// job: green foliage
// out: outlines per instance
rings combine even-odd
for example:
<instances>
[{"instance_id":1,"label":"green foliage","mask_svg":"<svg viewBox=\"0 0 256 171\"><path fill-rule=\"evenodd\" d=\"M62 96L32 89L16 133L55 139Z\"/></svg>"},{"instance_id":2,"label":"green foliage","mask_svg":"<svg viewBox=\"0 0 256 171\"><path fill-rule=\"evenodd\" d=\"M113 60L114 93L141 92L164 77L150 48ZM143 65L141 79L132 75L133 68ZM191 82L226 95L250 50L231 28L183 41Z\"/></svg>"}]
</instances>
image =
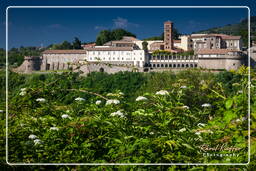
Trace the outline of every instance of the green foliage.
<instances>
[{"instance_id":1,"label":"green foliage","mask_svg":"<svg viewBox=\"0 0 256 171\"><path fill-rule=\"evenodd\" d=\"M147 49L148 43L145 41L142 42L143 49L144 51L148 51L148 47Z\"/></svg>"},{"instance_id":2,"label":"green foliage","mask_svg":"<svg viewBox=\"0 0 256 171\"><path fill-rule=\"evenodd\" d=\"M9 66L17 67L18 66L22 64L24 60L24 56L39 56L43 50L37 47L25 47L21 46L20 48L13 48L8 51L8 60ZM0 49L0 68L3 68L5 66L6 62L6 60L5 49L1 48Z\"/></svg>"},{"instance_id":3,"label":"green foliage","mask_svg":"<svg viewBox=\"0 0 256 171\"><path fill-rule=\"evenodd\" d=\"M134 34L123 29L114 29L112 30L104 30L100 31L100 32L97 36L96 41L96 45L102 45L109 41L115 40L119 40L122 39L123 36L129 36L136 37L136 35L134 35Z\"/></svg>"},{"instance_id":4,"label":"green foliage","mask_svg":"<svg viewBox=\"0 0 256 171\"><path fill-rule=\"evenodd\" d=\"M248 144L247 129L248 123L247 119L248 101L247 97L248 69L243 66L239 71L233 72L210 73L196 69L192 70L185 70L178 73L169 72L155 73L120 72L115 74L99 73L92 73L83 78L77 73L20 75L10 72L9 77L9 141L9 162L76 162L147 163L236 163L247 162L247 148ZM214 146L225 144L229 147L234 146L242 149L235 152L239 157L204 157L199 146L204 144ZM255 117L256 97L251 97L252 117L251 133L252 141L252 150L251 154L255 156ZM168 170L177 169L175 170L188 169L193 170L198 169L205 170L207 166L172 166ZM210 166L211 169L250 169L254 166ZM251 71L252 83L251 94L255 94L255 71ZM167 170L167 167L157 166L153 169L143 165L142 170ZM28 137L33 133L41 140L38 144ZM117 166L118 169L139 169L137 166ZM117 99L120 103L106 105L109 99ZM116 168L103 167L93 167L93 169L107 169L111 170ZM136 100L138 96L143 96L146 100ZM202 107L206 103L210 103L211 107ZM90 169L86 166L82 166L77 169ZM38 101L37 98L43 98L47 101ZM79 97L86 100L75 100ZM65 113L68 118L62 118ZM54 131L53 126L59 129ZM0 137L4 137L2 131ZM228 152L217 152L223 154ZM1 78L5 75L1 73ZM96 104L99 99L100 103Z\"/></svg>"},{"instance_id":5,"label":"green foliage","mask_svg":"<svg viewBox=\"0 0 256 171\"><path fill-rule=\"evenodd\" d=\"M81 41L76 37L75 36L73 43L72 41L72 45L70 42L66 41L66 40L59 44L53 44L47 47L47 49L59 50L72 49L82 49L81 45Z\"/></svg>"},{"instance_id":6,"label":"green foliage","mask_svg":"<svg viewBox=\"0 0 256 171\"><path fill-rule=\"evenodd\" d=\"M81 41L76 37L75 36L73 43L73 49L82 49L81 45Z\"/></svg>"},{"instance_id":7,"label":"green foliage","mask_svg":"<svg viewBox=\"0 0 256 171\"><path fill-rule=\"evenodd\" d=\"M185 56L189 56L194 55L194 51L192 50L193 51L188 51L184 52L174 53L164 50L155 50L152 54L153 56L162 55L176 55Z\"/></svg>"}]
</instances>

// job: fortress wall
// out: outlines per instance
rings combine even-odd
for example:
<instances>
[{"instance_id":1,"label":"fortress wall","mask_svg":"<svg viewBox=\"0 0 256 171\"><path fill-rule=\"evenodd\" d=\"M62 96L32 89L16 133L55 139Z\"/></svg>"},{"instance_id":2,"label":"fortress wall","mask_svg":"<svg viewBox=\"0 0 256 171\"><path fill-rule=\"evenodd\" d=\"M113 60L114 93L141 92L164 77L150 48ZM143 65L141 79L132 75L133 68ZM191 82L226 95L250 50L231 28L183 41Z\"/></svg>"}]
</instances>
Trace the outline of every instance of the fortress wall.
<instances>
[{"instance_id":1,"label":"fortress wall","mask_svg":"<svg viewBox=\"0 0 256 171\"><path fill-rule=\"evenodd\" d=\"M210 69L217 69L236 70L241 66L242 62L240 58L220 58L216 59L208 58L200 58L198 61L198 67Z\"/></svg>"}]
</instances>

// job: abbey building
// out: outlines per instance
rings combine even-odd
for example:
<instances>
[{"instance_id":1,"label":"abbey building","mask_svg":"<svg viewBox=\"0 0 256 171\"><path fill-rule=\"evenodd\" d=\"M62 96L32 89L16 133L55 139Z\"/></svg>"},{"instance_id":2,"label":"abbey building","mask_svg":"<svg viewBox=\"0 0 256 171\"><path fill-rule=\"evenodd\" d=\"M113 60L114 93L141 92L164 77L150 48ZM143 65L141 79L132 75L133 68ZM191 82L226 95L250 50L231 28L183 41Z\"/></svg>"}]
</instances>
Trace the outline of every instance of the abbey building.
<instances>
[{"instance_id":1,"label":"abbey building","mask_svg":"<svg viewBox=\"0 0 256 171\"><path fill-rule=\"evenodd\" d=\"M84 64L79 68L86 73L93 71L103 71L111 73L122 71L131 71L135 69L142 72L149 71L155 71L173 69L198 68L198 67L216 70L223 69L237 69L243 62L242 45L240 36L233 36L222 34L201 34L181 35L179 40L173 40L173 24L170 20L164 23L164 40L157 40L145 41L137 39L133 37L124 36L121 40L110 41L101 46L97 46L94 44L83 45L83 50L45 50L41 56L36 57L30 56L26 56L23 64L17 69L20 71L29 73L35 70L47 71L48 70L63 70L74 67L77 64ZM182 55L182 52L189 52L194 52L190 55ZM156 53L154 52L171 52L169 53Z\"/></svg>"}]
</instances>

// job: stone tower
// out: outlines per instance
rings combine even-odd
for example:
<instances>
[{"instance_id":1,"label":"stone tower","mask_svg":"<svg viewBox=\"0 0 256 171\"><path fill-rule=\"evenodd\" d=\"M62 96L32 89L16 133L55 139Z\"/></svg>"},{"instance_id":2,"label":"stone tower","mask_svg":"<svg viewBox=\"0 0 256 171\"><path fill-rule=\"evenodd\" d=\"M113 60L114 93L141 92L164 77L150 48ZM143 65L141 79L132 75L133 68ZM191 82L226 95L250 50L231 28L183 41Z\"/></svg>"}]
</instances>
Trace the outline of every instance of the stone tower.
<instances>
[{"instance_id":1,"label":"stone tower","mask_svg":"<svg viewBox=\"0 0 256 171\"><path fill-rule=\"evenodd\" d=\"M166 21L164 24L164 49L168 51L172 51L173 49L173 42L172 33L173 23L170 21Z\"/></svg>"}]
</instances>

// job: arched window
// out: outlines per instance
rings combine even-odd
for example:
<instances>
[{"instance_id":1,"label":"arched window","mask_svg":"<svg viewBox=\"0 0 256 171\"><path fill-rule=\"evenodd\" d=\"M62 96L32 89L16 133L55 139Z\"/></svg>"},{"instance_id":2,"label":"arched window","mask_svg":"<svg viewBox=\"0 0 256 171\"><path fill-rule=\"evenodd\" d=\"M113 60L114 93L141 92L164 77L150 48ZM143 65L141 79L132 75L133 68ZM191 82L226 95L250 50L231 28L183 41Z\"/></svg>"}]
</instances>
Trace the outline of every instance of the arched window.
<instances>
[{"instance_id":1,"label":"arched window","mask_svg":"<svg viewBox=\"0 0 256 171\"><path fill-rule=\"evenodd\" d=\"M170 69L172 66L172 64L169 64Z\"/></svg>"}]
</instances>

